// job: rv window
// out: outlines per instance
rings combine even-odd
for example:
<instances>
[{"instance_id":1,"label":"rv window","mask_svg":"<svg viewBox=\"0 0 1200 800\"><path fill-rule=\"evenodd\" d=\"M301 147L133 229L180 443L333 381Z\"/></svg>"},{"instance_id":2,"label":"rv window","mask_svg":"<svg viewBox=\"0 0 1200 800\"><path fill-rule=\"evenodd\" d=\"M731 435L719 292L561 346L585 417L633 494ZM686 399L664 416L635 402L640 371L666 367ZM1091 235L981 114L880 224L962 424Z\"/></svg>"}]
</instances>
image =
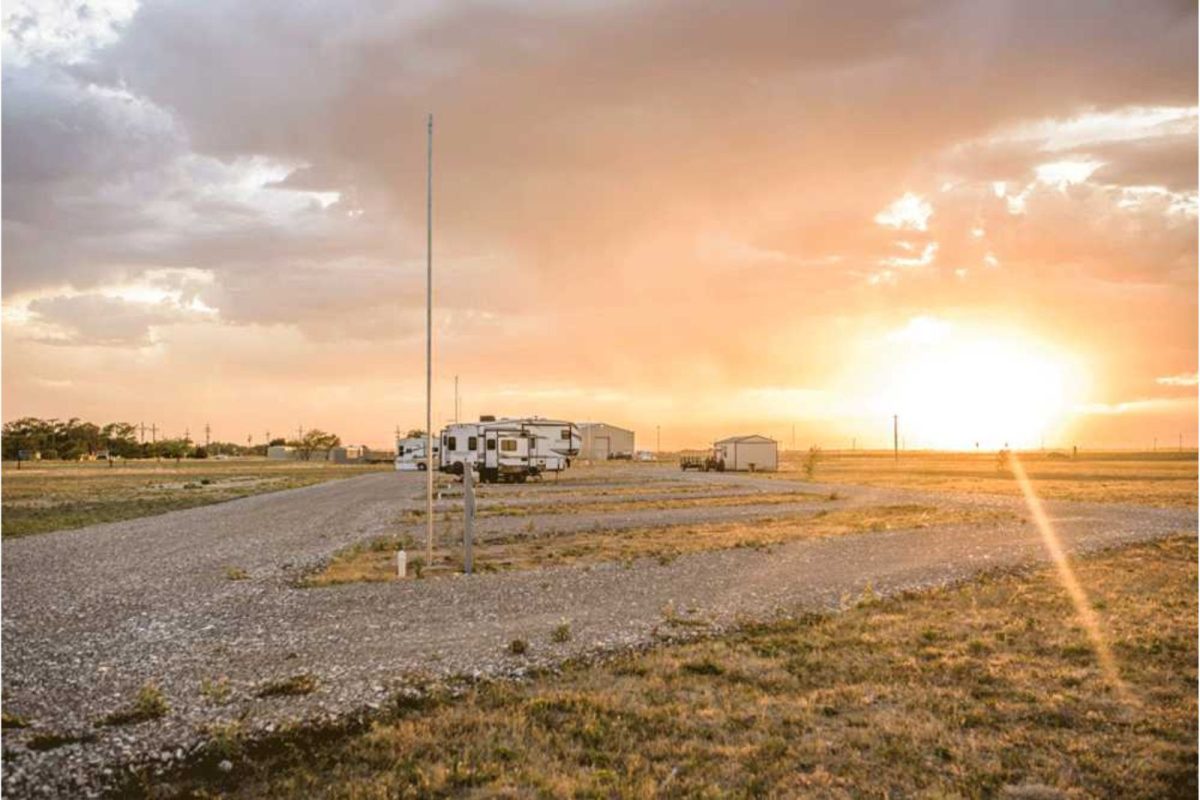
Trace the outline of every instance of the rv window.
<instances>
[{"instance_id":1,"label":"rv window","mask_svg":"<svg viewBox=\"0 0 1200 800\"><path fill-rule=\"evenodd\" d=\"M561 439L565 440L569 440L571 437L570 429L563 429L561 432Z\"/></svg>"},{"instance_id":2,"label":"rv window","mask_svg":"<svg viewBox=\"0 0 1200 800\"><path fill-rule=\"evenodd\" d=\"M493 451L497 448L495 447L496 443L494 439L490 439L486 441L486 450Z\"/></svg>"},{"instance_id":3,"label":"rv window","mask_svg":"<svg viewBox=\"0 0 1200 800\"><path fill-rule=\"evenodd\" d=\"M477 437L471 435L468 439L468 445L467 449L472 452L476 451L477 447Z\"/></svg>"},{"instance_id":4,"label":"rv window","mask_svg":"<svg viewBox=\"0 0 1200 800\"><path fill-rule=\"evenodd\" d=\"M501 450L505 452L511 452L517 450L517 441L510 439L506 439L501 442Z\"/></svg>"},{"instance_id":5,"label":"rv window","mask_svg":"<svg viewBox=\"0 0 1200 800\"><path fill-rule=\"evenodd\" d=\"M451 450L457 450L456 438L455 436L449 436L447 446Z\"/></svg>"}]
</instances>

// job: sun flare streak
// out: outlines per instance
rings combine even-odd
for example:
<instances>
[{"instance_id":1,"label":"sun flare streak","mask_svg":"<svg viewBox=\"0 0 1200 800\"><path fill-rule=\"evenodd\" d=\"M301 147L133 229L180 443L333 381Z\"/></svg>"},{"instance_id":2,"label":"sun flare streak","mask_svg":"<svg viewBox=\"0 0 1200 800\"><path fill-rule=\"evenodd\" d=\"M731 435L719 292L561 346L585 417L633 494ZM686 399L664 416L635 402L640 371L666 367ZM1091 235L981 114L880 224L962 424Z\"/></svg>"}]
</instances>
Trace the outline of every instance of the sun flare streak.
<instances>
[{"instance_id":1,"label":"sun flare streak","mask_svg":"<svg viewBox=\"0 0 1200 800\"><path fill-rule=\"evenodd\" d=\"M1059 538L1016 453L1009 452L1009 466L1021 489L1023 496L1057 572L1060 581L1071 601L1096 654L1098 664L1107 683L1114 689L1121 700L1128 702L1134 699L1127 686L1122 680L1114 657L1109 647L1099 619L1084 589L1077 578Z\"/></svg>"}]
</instances>

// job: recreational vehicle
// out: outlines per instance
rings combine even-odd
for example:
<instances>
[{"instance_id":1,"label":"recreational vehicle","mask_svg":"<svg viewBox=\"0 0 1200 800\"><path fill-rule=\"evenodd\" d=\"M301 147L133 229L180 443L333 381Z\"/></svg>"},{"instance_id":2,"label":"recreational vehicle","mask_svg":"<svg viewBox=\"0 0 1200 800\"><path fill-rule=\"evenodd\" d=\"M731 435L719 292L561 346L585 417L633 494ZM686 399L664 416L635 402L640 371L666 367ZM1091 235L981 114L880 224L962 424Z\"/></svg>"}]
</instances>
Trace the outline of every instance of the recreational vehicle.
<instances>
[{"instance_id":1,"label":"recreational vehicle","mask_svg":"<svg viewBox=\"0 0 1200 800\"><path fill-rule=\"evenodd\" d=\"M397 471L426 470L425 448L426 442L425 437L406 437L397 439L396 446L395 467ZM437 440L435 440L433 451L435 463L439 458L439 448Z\"/></svg>"},{"instance_id":2,"label":"recreational vehicle","mask_svg":"<svg viewBox=\"0 0 1200 800\"><path fill-rule=\"evenodd\" d=\"M468 467L479 470L481 480L490 480L501 474L493 471L501 466L500 462L489 462L489 432L503 433L513 443L505 446L513 449L497 452L505 457L503 474L513 474L514 460L519 457L525 461L524 475L531 476L563 470L570 465L570 459L578 454L581 441L578 429L572 422L537 418L496 418L484 415L479 422L452 424L443 429L440 439L441 449L439 468L444 472L460 474Z\"/></svg>"}]
</instances>

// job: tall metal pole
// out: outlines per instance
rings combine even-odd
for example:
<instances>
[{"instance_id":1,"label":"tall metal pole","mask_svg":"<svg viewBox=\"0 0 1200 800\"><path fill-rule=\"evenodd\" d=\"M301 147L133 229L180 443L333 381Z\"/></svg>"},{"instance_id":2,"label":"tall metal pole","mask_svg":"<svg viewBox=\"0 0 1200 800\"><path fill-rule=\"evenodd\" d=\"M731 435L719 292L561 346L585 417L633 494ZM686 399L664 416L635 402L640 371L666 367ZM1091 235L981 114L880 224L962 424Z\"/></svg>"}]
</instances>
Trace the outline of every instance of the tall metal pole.
<instances>
[{"instance_id":1,"label":"tall metal pole","mask_svg":"<svg viewBox=\"0 0 1200 800\"><path fill-rule=\"evenodd\" d=\"M898 415L893 415L894 431L894 461L898 464L899 441L898 432Z\"/></svg>"},{"instance_id":2,"label":"tall metal pole","mask_svg":"<svg viewBox=\"0 0 1200 800\"><path fill-rule=\"evenodd\" d=\"M427 123L427 256L426 370L427 374L426 389L426 487L427 491L426 502L427 533L425 567L432 568L433 533L434 529L433 508L433 447L432 424L432 179L433 157L433 114L429 113Z\"/></svg>"}]
</instances>

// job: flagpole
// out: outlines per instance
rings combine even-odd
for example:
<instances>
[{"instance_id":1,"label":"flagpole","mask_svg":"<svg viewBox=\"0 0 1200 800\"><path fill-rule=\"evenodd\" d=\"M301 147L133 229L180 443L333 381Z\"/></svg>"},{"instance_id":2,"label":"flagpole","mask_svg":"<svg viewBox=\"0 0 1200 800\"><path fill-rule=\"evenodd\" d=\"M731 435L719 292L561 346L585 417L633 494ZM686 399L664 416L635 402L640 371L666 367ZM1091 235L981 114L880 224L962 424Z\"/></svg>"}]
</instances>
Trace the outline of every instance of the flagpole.
<instances>
[{"instance_id":1,"label":"flagpole","mask_svg":"<svg viewBox=\"0 0 1200 800\"><path fill-rule=\"evenodd\" d=\"M425 568L432 568L432 558L434 523L433 510L433 469L432 398L432 180L433 158L433 114L429 113L427 125L427 291L426 326L426 507L427 530Z\"/></svg>"}]
</instances>

